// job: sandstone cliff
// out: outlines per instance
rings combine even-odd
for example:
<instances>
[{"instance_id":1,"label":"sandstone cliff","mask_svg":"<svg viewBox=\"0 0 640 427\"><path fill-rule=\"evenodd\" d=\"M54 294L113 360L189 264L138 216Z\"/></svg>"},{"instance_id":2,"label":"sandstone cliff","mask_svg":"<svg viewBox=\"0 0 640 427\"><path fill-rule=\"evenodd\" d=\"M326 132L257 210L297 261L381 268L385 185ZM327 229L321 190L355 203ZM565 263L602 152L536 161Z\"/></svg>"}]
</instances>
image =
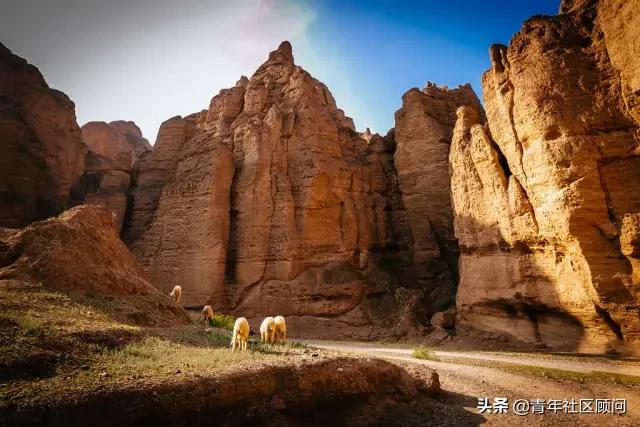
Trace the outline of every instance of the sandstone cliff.
<instances>
[{"instance_id":1,"label":"sandstone cliff","mask_svg":"<svg viewBox=\"0 0 640 427\"><path fill-rule=\"evenodd\" d=\"M392 158L394 147L393 132L385 137L356 134L352 122L337 106L327 87L294 64L290 43L284 42L250 78L242 77L233 88L223 90L212 99L208 109L188 116L172 118L162 125L153 152L139 161L130 220L125 225L124 237L154 280L164 290L180 283L186 306L200 306L208 302L220 309L253 318L276 313L287 316L293 328L322 332L322 325L332 325L329 335L369 336L375 324L401 312L397 303L415 304L415 291L399 290L394 270L401 264L394 256L399 236L404 235L401 204ZM410 314L402 325L413 327Z\"/></svg>"},{"instance_id":2,"label":"sandstone cliff","mask_svg":"<svg viewBox=\"0 0 640 427\"><path fill-rule=\"evenodd\" d=\"M483 76L487 126L472 107L459 109L450 160L456 235L460 243L460 280L457 298L459 321L484 329L505 333L526 341L573 349L608 349L640 340L640 290L637 275L637 216L640 211L640 155L640 118L638 114L640 34L638 3L619 0L563 2L560 16L530 18L507 46L496 45L490 48L492 67Z\"/></svg>"},{"instance_id":3,"label":"sandstone cliff","mask_svg":"<svg viewBox=\"0 0 640 427\"><path fill-rule=\"evenodd\" d=\"M117 228L121 230L127 210L132 171L140 157L152 150L151 145L143 138L139 128L133 122L117 121L108 124L104 122L89 122L82 126L82 139L85 146L85 172L74 187L74 204L86 204L103 206L113 214Z\"/></svg>"},{"instance_id":4,"label":"sandstone cliff","mask_svg":"<svg viewBox=\"0 0 640 427\"><path fill-rule=\"evenodd\" d=\"M2 142L2 154L0 158L0 226L11 227L22 227L33 221L55 215L70 205L70 189L83 171L83 150L79 128L76 122L74 104L61 92L49 88L39 71L23 59L11 53L7 48L0 44L0 138Z\"/></svg>"},{"instance_id":5,"label":"sandstone cliff","mask_svg":"<svg viewBox=\"0 0 640 427\"><path fill-rule=\"evenodd\" d=\"M426 293L422 302L425 309L431 314L454 304L457 284L458 244L453 231L453 218L448 160L457 108L464 105L483 111L480 103L469 84L453 89L437 86L429 82L423 90L412 89L404 94L402 108L395 113L395 138L397 147L394 156L394 162L410 233L410 252L407 256L411 262L404 281L418 284Z\"/></svg>"},{"instance_id":6,"label":"sandstone cliff","mask_svg":"<svg viewBox=\"0 0 640 427\"><path fill-rule=\"evenodd\" d=\"M137 161L141 158L142 155L153 149L153 148L147 139L143 137L142 132L138 126L132 121L126 121L120 120L110 122L109 126L117 132L124 136L131 150L132 156L131 162L133 167Z\"/></svg>"}]
</instances>

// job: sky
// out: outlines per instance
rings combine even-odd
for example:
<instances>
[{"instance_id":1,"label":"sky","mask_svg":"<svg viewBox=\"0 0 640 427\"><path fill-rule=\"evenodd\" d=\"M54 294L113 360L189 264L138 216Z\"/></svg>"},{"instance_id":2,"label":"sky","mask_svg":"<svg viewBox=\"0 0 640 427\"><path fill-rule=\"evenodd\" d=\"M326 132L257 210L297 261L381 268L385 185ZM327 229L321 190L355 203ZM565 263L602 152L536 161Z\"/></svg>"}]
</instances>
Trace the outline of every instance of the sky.
<instances>
[{"instance_id":1,"label":"sky","mask_svg":"<svg viewBox=\"0 0 640 427\"><path fill-rule=\"evenodd\" d=\"M366 1L326 0L0 0L0 42L39 68L50 86L63 91L75 102L79 125L92 121L134 120L153 144L161 122L176 115L186 115L207 108L210 100L221 89L233 86L241 75L250 76L283 39L292 41L295 62L329 87L341 109L354 119L357 130L369 129L383 134L394 125L394 113L401 105L402 94L414 87L422 88L429 81L452 87L469 82L481 99L480 75L489 67L488 47L494 43L506 44L527 18L537 14L552 15L557 13L560 0L466 0L430 1L372 0Z\"/></svg>"}]
</instances>

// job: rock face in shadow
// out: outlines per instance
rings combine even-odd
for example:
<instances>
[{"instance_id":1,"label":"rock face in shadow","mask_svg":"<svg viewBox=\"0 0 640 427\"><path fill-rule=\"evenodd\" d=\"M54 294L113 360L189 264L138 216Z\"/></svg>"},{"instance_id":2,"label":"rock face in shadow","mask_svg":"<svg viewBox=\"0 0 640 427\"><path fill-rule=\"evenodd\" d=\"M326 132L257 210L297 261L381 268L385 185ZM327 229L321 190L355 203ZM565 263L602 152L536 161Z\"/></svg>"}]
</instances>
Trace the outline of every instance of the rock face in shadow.
<instances>
[{"instance_id":1,"label":"rock face in shadow","mask_svg":"<svg viewBox=\"0 0 640 427\"><path fill-rule=\"evenodd\" d=\"M487 126L474 108L459 108L450 159L455 228L460 245L460 280L457 298L459 322L479 328L503 332L528 342L542 342L550 347L588 350L638 344L640 337L640 290L637 278L637 215L640 211L640 161L638 145L640 141L640 117L638 113L640 34L638 3L617 0L564 2L559 17L532 17L513 38L509 46L493 45L490 50L492 66L483 76Z\"/></svg>"},{"instance_id":2,"label":"rock face in shadow","mask_svg":"<svg viewBox=\"0 0 640 427\"><path fill-rule=\"evenodd\" d=\"M75 187L76 203L80 203L103 206L113 214L118 230L121 229L127 210L132 171L140 157L152 150L151 145L143 138L140 129L132 122L116 121L108 124L104 122L89 122L82 126L82 139L85 146L85 172Z\"/></svg>"},{"instance_id":3,"label":"rock face in shadow","mask_svg":"<svg viewBox=\"0 0 640 427\"><path fill-rule=\"evenodd\" d=\"M0 138L2 142L2 153L0 157L0 227L22 227L36 220L56 215L70 205L70 189L83 172L83 149L80 132L75 117L75 106L64 93L49 88L39 70L0 44Z\"/></svg>"},{"instance_id":4,"label":"rock face in shadow","mask_svg":"<svg viewBox=\"0 0 640 427\"><path fill-rule=\"evenodd\" d=\"M34 223L21 230L10 233L0 234L0 279L12 279L35 280L43 283L50 288L66 291L76 290L115 295L128 294L151 294L159 292L145 279L144 274L137 261L120 239L110 213L102 207L81 205L64 212L58 217Z\"/></svg>"},{"instance_id":5,"label":"rock face in shadow","mask_svg":"<svg viewBox=\"0 0 640 427\"><path fill-rule=\"evenodd\" d=\"M457 108L464 105L472 107L482 112L482 106L469 84L453 89L439 87L429 82L423 90L411 89L403 95L403 106L395 115L395 138L397 147L394 156L394 163L407 222L409 226L410 254L411 264L405 281L417 283L427 292L423 301L429 316L454 304L457 284L458 243L454 235L448 160Z\"/></svg>"},{"instance_id":6,"label":"rock face in shadow","mask_svg":"<svg viewBox=\"0 0 640 427\"><path fill-rule=\"evenodd\" d=\"M178 284L183 287L183 300L186 306L201 306L208 302L219 309L242 315L255 322L264 315L278 313L289 317L299 331L320 331L332 324L332 336L345 335L367 337L378 330L373 326L400 315L406 305L416 305L419 291L400 288L395 272L402 264L398 242L407 235L393 163L394 133L384 136L355 133L352 121L338 108L328 88L294 63L290 43L284 42L250 78L242 77L233 88L223 90L212 99L208 109L188 116L172 118L162 125L152 154L141 158L134 182L132 211L122 234L155 282L165 291ZM402 322L393 321L415 330L414 318L407 314Z\"/></svg>"},{"instance_id":7,"label":"rock face in shadow","mask_svg":"<svg viewBox=\"0 0 640 427\"><path fill-rule=\"evenodd\" d=\"M382 359L316 355L299 355L295 361L290 358L274 358L252 363L238 363L214 375L206 374L178 381L158 381L140 386L105 389L73 399L60 398L47 405L2 408L3 419L10 425L48 425L53 420L68 426L84 426L90 418L95 426L121 425L126 426L151 424L161 426L180 425L207 426L212 424L222 426L251 425L267 426L334 425L364 426L379 425L380 419L384 420L384 425L418 425L431 414L424 409L440 390L438 373L421 365L410 365L405 369ZM114 416L108 417L100 416L106 408Z\"/></svg>"},{"instance_id":8,"label":"rock face in shadow","mask_svg":"<svg viewBox=\"0 0 640 427\"><path fill-rule=\"evenodd\" d=\"M133 157L132 149L128 143L125 135L105 122L89 122L82 126L82 136L85 147L85 172L76 188L76 192L81 194L77 203L103 206L113 215L117 228L121 230L127 207L127 196L131 180L131 170Z\"/></svg>"}]
</instances>

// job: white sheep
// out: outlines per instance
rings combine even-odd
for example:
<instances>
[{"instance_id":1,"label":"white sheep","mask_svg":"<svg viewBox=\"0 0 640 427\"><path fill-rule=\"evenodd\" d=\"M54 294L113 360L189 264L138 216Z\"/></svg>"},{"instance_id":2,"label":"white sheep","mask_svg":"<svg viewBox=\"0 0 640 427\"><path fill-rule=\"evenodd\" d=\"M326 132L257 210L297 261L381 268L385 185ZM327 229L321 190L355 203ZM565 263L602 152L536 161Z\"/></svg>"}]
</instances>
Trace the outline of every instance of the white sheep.
<instances>
[{"instance_id":1,"label":"white sheep","mask_svg":"<svg viewBox=\"0 0 640 427\"><path fill-rule=\"evenodd\" d=\"M260 328L261 340L262 343L266 343L273 344L274 340L275 326L275 321L273 317L266 317L261 324Z\"/></svg>"},{"instance_id":2,"label":"white sheep","mask_svg":"<svg viewBox=\"0 0 640 427\"><path fill-rule=\"evenodd\" d=\"M176 300L174 301L178 304L179 304L182 292L182 290L181 286L177 285L173 288L173 289L169 295L172 298Z\"/></svg>"},{"instance_id":3,"label":"white sheep","mask_svg":"<svg viewBox=\"0 0 640 427\"><path fill-rule=\"evenodd\" d=\"M285 318L282 316L276 316L274 319L275 325L274 336L274 340L276 343L281 340L283 344L286 340L286 325Z\"/></svg>"},{"instance_id":4,"label":"white sheep","mask_svg":"<svg viewBox=\"0 0 640 427\"><path fill-rule=\"evenodd\" d=\"M205 305L202 310L203 320L208 323L209 322L213 319L214 315L214 313L212 307L209 305Z\"/></svg>"},{"instance_id":5,"label":"white sheep","mask_svg":"<svg viewBox=\"0 0 640 427\"><path fill-rule=\"evenodd\" d=\"M237 346L240 350L247 350L247 344L249 336L250 328L249 324L246 318L242 317L236 319L234 326L231 343L231 350L234 352Z\"/></svg>"}]
</instances>

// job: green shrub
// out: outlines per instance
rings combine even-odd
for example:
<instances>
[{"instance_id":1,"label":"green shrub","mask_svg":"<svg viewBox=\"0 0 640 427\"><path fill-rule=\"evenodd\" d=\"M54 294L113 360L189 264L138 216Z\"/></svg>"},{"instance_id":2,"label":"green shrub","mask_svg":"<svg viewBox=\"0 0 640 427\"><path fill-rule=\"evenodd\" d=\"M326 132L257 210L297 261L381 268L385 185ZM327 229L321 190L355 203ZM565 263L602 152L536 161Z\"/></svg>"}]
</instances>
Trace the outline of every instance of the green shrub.
<instances>
[{"instance_id":1,"label":"green shrub","mask_svg":"<svg viewBox=\"0 0 640 427\"><path fill-rule=\"evenodd\" d=\"M426 360L437 361L439 361L438 357L435 355L434 351L429 348L425 346L419 346L413 348L412 355L415 358Z\"/></svg>"},{"instance_id":2,"label":"green shrub","mask_svg":"<svg viewBox=\"0 0 640 427\"><path fill-rule=\"evenodd\" d=\"M209 323L211 327L223 328L224 329L233 330L236 318L230 315L220 314L214 314L213 318L209 319Z\"/></svg>"},{"instance_id":3,"label":"green shrub","mask_svg":"<svg viewBox=\"0 0 640 427\"><path fill-rule=\"evenodd\" d=\"M34 334L42 328L43 324L41 320L30 315L26 313L26 315L21 316L17 319L19 325L24 332L28 335Z\"/></svg>"}]
</instances>

